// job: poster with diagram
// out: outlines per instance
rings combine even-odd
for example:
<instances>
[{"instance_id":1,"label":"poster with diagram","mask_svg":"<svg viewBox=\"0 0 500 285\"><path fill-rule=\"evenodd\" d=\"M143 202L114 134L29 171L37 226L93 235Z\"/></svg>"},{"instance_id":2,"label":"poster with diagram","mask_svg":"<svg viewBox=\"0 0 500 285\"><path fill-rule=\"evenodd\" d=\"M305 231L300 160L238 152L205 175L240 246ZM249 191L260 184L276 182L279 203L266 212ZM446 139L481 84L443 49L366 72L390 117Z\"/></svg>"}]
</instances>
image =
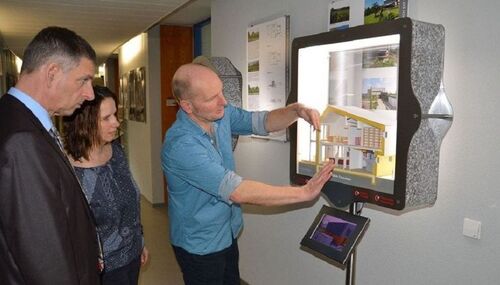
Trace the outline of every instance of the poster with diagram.
<instances>
[{"instance_id":1,"label":"poster with diagram","mask_svg":"<svg viewBox=\"0 0 500 285\"><path fill-rule=\"evenodd\" d=\"M247 102L246 109L250 111L270 111L285 106L288 92L288 55L289 33L289 16L282 16L282 17L262 23L250 26L247 31ZM266 138L282 141L287 141L286 131L273 133Z\"/></svg>"}]
</instances>

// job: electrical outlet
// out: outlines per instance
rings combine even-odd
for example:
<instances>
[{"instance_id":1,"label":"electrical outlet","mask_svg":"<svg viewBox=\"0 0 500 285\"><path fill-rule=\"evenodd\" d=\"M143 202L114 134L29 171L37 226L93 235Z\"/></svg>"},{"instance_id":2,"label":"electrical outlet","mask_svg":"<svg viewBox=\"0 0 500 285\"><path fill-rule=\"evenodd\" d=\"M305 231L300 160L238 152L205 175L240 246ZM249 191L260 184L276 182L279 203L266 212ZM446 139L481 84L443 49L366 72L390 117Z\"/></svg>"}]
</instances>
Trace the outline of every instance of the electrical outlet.
<instances>
[{"instance_id":1,"label":"electrical outlet","mask_svg":"<svg viewBox=\"0 0 500 285\"><path fill-rule=\"evenodd\" d=\"M480 239L481 233L481 222L467 218L464 218L463 229L463 235L469 237L476 239Z\"/></svg>"}]
</instances>

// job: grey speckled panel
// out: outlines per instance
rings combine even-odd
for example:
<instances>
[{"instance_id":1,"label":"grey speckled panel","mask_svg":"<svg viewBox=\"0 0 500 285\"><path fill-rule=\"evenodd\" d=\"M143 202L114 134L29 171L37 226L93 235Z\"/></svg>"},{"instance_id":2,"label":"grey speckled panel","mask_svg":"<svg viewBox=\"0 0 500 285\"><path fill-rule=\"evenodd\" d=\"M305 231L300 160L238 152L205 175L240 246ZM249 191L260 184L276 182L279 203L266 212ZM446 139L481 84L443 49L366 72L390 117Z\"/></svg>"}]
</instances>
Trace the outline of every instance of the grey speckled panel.
<instances>
[{"instance_id":1,"label":"grey speckled panel","mask_svg":"<svg viewBox=\"0 0 500 285\"><path fill-rule=\"evenodd\" d=\"M242 76L240 71L236 69L229 59L225 57L208 57L210 62L216 70L223 83L223 93L228 103L241 108L242 106ZM233 142L232 140L233 150L236 147L238 136L233 136Z\"/></svg>"},{"instance_id":2,"label":"grey speckled panel","mask_svg":"<svg viewBox=\"0 0 500 285\"><path fill-rule=\"evenodd\" d=\"M411 82L413 91L420 104L422 114L428 114L432 103L439 91L440 83L442 79L443 67L445 35L443 26L416 21L412 20L412 44L411 67ZM422 118L419 128L412 139L409 148L407 164L406 195L405 207L428 206L432 205L436 202L438 185L439 151L441 138L437 137L430 125L430 119Z\"/></svg>"},{"instance_id":3,"label":"grey speckled panel","mask_svg":"<svg viewBox=\"0 0 500 285\"><path fill-rule=\"evenodd\" d=\"M412 89L419 102L423 114L427 114L431 105L439 91L440 83L442 78L444 53L445 36L444 27L441 25L431 24L412 20L412 38L411 75Z\"/></svg>"},{"instance_id":4,"label":"grey speckled panel","mask_svg":"<svg viewBox=\"0 0 500 285\"><path fill-rule=\"evenodd\" d=\"M412 139L409 149L407 162L406 195L405 207L426 206L430 206L434 204L437 198L438 180L439 158L439 148L440 144L434 133L430 127L428 120L422 120L420 127Z\"/></svg>"}]
</instances>

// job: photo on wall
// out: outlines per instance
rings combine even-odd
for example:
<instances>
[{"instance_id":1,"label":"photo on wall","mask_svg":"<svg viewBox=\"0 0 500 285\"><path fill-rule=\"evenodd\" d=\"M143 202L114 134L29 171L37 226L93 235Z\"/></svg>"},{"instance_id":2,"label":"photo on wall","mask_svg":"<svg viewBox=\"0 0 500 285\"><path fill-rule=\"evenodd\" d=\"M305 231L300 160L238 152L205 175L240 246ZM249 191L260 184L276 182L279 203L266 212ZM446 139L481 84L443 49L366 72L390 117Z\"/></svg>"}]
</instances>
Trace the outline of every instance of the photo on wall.
<instances>
[{"instance_id":1,"label":"photo on wall","mask_svg":"<svg viewBox=\"0 0 500 285\"><path fill-rule=\"evenodd\" d=\"M258 72L260 70L259 65L259 60L255 60L253 61L249 61L248 64L248 72Z\"/></svg>"},{"instance_id":2,"label":"photo on wall","mask_svg":"<svg viewBox=\"0 0 500 285\"><path fill-rule=\"evenodd\" d=\"M134 83L135 91L135 102L136 106L135 111L135 120L141 122L146 122L146 84L145 86L146 74L145 67L141 67L136 69L135 70L135 85Z\"/></svg>"},{"instance_id":3,"label":"photo on wall","mask_svg":"<svg viewBox=\"0 0 500 285\"><path fill-rule=\"evenodd\" d=\"M121 86L118 109L118 116L120 116L122 112L124 118L132 121L146 122L147 111L146 98L146 71L144 66L139 68L133 69L123 75L120 81ZM123 111L119 110L123 107Z\"/></svg>"},{"instance_id":4,"label":"photo on wall","mask_svg":"<svg viewBox=\"0 0 500 285\"><path fill-rule=\"evenodd\" d=\"M330 3L329 20L328 30L340 30L349 28L350 14L350 9L351 9L349 0L337 0Z\"/></svg>"},{"instance_id":5,"label":"photo on wall","mask_svg":"<svg viewBox=\"0 0 500 285\"><path fill-rule=\"evenodd\" d=\"M364 20L364 24L373 24L382 22L396 19L400 17L400 0L365 0Z\"/></svg>"},{"instance_id":6,"label":"photo on wall","mask_svg":"<svg viewBox=\"0 0 500 285\"><path fill-rule=\"evenodd\" d=\"M121 122L128 119L129 117L129 101L128 80L128 73L126 73L121 76L120 81L120 88L118 102L118 108L117 112L118 120Z\"/></svg>"},{"instance_id":7,"label":"photo on wall","mask_svg":"<svg viewBox=\"0 0 500 285\"><path fill-rule=\"evenodd\" d=\"M135 70L130 70L128 73L128 100L128 119L134 121L136 120L135 116L136 112L135 111L136 107L135 86Z\"/></svg>"}]
</instances>

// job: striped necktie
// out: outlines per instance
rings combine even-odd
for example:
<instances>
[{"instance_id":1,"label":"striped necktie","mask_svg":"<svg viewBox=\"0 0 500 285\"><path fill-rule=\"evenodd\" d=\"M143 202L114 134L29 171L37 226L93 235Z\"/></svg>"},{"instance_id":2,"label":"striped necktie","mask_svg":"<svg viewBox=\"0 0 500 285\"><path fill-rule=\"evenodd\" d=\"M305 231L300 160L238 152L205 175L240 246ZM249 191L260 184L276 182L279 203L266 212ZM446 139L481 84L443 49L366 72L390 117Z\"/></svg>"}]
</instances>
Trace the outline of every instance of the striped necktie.
<instances>
[{"instance_id":1,"label":"striped necktie","mask_svg":"<svg viewBox=\"0 0 500 285\"><path fill-rule=\"evenodd\" d=\"M64 148L61 137L60 137L59 133L56 128L52 127L49 131L49 132L53 139L54 139L61 150L62 151L64 152Z\"/></svg>"}]
</instances>

